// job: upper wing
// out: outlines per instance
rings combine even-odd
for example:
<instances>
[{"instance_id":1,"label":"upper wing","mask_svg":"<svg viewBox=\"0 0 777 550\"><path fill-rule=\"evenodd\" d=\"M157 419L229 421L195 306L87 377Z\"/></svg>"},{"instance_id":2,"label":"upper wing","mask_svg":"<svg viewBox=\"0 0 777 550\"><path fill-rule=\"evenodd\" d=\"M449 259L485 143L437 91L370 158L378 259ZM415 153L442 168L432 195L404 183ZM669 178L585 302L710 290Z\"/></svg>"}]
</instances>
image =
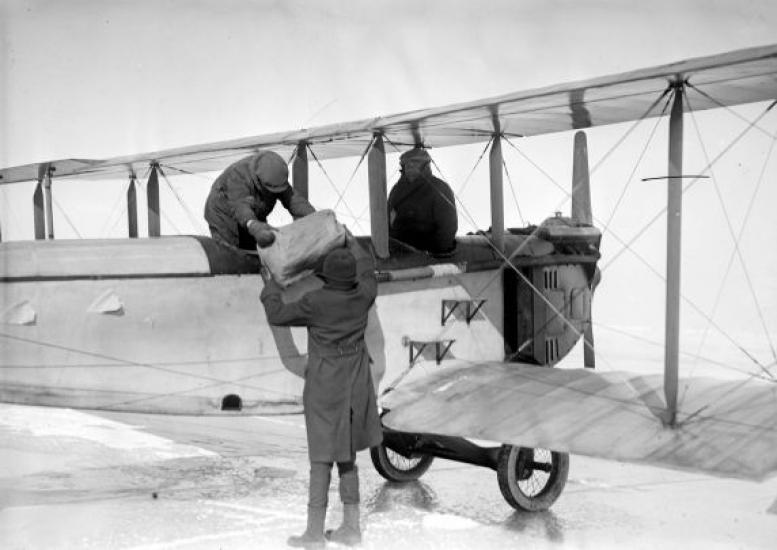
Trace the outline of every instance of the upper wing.
<instances>
[{"instance_id":1,"label":"upper wing","mask_svg":"<svg viewBox=\"0 0 777 550\"><path fill-rule=\"evenodd\" d=\"M382 419L388 427L401 431L459 436L548 449L616 460L639 462L703 471L717 475L761 479L777 471L777 384L758 381L724 381L701 378L681 381L678 425L674 428L664 426L660 418L664 408L661 376L636 376L622 372L600 373L583 369L559 369L518 364L489 362L448 368L387 395L383 405L391 411Z\"/></svg>"},{"instance_id":2,"label":"upper wing","mask_svg":"<svg viewBox=\"0 0 777 550\"><path fill-rule=\"evenodd\" d=\"M509 94L476 101L352 122L146 153L100 160L58 160L49 162L58 177L77 175L104 177L114 175L144 172L152 161L193 172L215 171L258 149L272 149L288 159L299 142L309 143L319 158L358 156L363 153L375 133L380 133L394 145L408 147L421 143L430 148L487 141L495 131L514 136L528 136L627 121L658 114L650 109L672 81L682 78L705 94L689 94L690 110L700 110L777 98L777 45L769 45L587 80ZM0 184L38 179L40 163L0 170Z\"/></svg>"}]
</instances>

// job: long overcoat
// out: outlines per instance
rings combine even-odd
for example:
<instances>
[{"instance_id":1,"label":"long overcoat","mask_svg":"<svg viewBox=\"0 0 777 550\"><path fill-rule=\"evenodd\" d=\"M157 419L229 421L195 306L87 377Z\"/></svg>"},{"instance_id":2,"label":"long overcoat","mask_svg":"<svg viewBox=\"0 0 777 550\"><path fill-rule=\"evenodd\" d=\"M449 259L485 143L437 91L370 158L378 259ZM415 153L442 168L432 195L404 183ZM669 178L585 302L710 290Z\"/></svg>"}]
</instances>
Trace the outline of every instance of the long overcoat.
<instances>
[{"instance_id":1,"label":"long overcoat","mask_svg":"<svg viewBox=\"0 0 777 550\"><path fill-rule=\"evenodd\" d=\"M378 445L382 440L382 431L370 369L370 360L364 338L369 310L377 295L377 284L372 257L353 240L350 248L357 260L357 284L352 289L342 290L325 284L322 288L309 292L295 302L284 303L281 297L281 288L272 280L267 281L261 295L269 322L276 326L308 326L308 356L303 393L304 412L306 424L309 456L311 462L345 462L353 460L357 451Z\"/></svg>"}]
</instances>

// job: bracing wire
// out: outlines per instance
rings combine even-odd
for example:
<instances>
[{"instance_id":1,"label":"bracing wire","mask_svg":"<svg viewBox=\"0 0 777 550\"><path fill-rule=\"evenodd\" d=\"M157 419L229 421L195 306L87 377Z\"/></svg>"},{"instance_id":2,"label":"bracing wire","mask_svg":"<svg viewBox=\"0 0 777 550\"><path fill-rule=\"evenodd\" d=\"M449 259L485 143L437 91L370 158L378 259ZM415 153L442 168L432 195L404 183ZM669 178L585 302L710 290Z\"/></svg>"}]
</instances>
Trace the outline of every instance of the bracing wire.
<instances>
[{"instance_id":1,"label":"bracing wire","mask_svg":"<svg viewBox=\"0 0 777 550\"><path fill-rule=\"evenodd\" d=\"M340 199L342 199L343 196L338 187L334 183L313 149L309 147L309 150L313 158ZM348 214L355 222L360 231L364 231L359 220L351 209L347 202L345 200L343 203L345 206L349 214Z\"/></svg>"},{"instance_id":2,"label":"bracing wire","mask_svg":"<svg viewBox=\"0 0 777 550\"><path fill-rule=\"evenodd\" d=\"M686 86L692 89L719 107L724 109L745 123L749 123L748 119L736 110L714 98L689 82L686 82ZM755 123L753 127L760 131L773 140L777 139L777 134L773 134Z\"/></svg>"},{"instance_id":3,"label":"bracing wire","mask_svg":"<svg viewBox=\"0 0 777 550\"><path fill-rule=\"evenodd\" d=\"M118 214L113 217L113 221L108 229L107 234L106 232L106 237L112 235L117 226L122 220L122 214L121 210L117 210Z\"/></svg>"},{"instance_id":4,"label":"bracing wire","mask_svg":"<svg viewBox=\"0 0 777 550\"><path fill-rule=\"evenodd\" d=\"M14 208L9 207L4 209L4 213L7 212L9 213L9 216L12 221L14 227L22 228L22 224L16 216ZM9 201L5 198L6 194L6 187L4 186L0 188L2 190L2 194L4 197L3 201L5 205L9 205ZM4 221L5 216L1 217ZM7 232L5 237L7 239Z\"/></svg>"},{"instance_id":5,"label":"bracing wire","mask_svg":"<svg viewBox=\"0 0 777 550\"><path fill-rule=\"evenodd\" d=\"M342 193L339 197L337 201L332 209L336 210L340 203L343 202L345 196L356 174L364 159L369 152L375 141L375 137L373 137L367 145L359 159L350 176L346 183Z\"/></svg>"},{"instance_id":6,"label":"bracing wire","mask_svg":"<svg viewBox=\"0 0 777 550\"><path fill-rule=\"evenodd\" d=\"M555 186L565 194L564 198L555 206L554 210L558 210L569 201L573 193L568 191L540 166L524 153L507 138L503 139L542 174ZM542 226L537 226L527 237L511 254L510 258L516 256L536 237ZM495 282L498 277L498 272L491 277L477 294L480 295L491 285Z\"/></svg>"},{"instance_id":7,"label":"bracing wire","mask_svg":"<svg viewBox=\"0 0 777 550\"><path fill-rule=\"evenodd\" d=\"M289 158L286 161L287 166L290 166L297 157L298 155L298 147L294 147ZM306 149L307 148L307 144L305 144Z\"/></svg>"},{"instance_id":8,"label":"bracing wire","mask_svg":"<svg viewBox=\"0 0 777 550\"><path fill-rule=\"evenodd\" d=\"M196 176L212 183L213 179L205 176L201 174L166 164L159 166L162 167L177 171L187 175ZM352 219L358 223L360 221L366 221L364 214L369 207L369 204L358 216L354 216L352 212L340 212L335 209L337 208L332 208L336 214L348 217ZM291 156L287 161L287 164L291 164L297 156L297 149L293 148Z\"/></svg>"},{"instance_id":9,"label":"bracing wire","mask_svg":"<svg viewBox=\"0 0 777 550\"><path fill-rule=\"evenodd\" d=\"M690 300L682 294L683 301L703 317L731 343L753 362L766 374L773 379L771 372L764 367L751 353L738 343L725 331L715 323L712 319ZM624 245L624 247L601 268L602 273L611 265L623 251L628 250L633 254L657 276L664 281L664 276L659 273L647 261L634 251L631 245L661 216L665 213L667 207L665 207L638 232L636 237ZM760 120L773 107L775 103L773 103L763 111L755 121L751 121L748 127L733 140L716 158L709 162L702 172L703 174L712 166L742 138L748 130ZM683 194L699 179L697 177L684 187ZM620 239L611 231L609 232L620 241Z\"/></svg>"},{"instance_id":10,"label":"bracing wire","mask_svg":"<svg viewBox=\"0 0 777 550\"><path fill-rule=\"evenodd\" d=\"M515 205L519 218L521 225L525 224L524 218L521 211L518 199L516 193L515 188L506 163L504 157L502 157L503 170L507 176L509 186Z\"/></svg>"},{"instance_id":11,"label":"bracing wire","mask_svg":"<svg viewBox=\"0 0 777 550\"><path fill-rule=\"evenodd\" d=\"M168 187L171 191L189 219L190 222L194 230L199 233L206 234L207 231L199 218L194 215L189 207L185 203L175 188L174 188L166 174L160 166L158 170Z\"/></svg>"},{"instance_id":12,"label":"bracing wire","mask_svg":"<svg viewBox=\"0 0 777 550\"><path fill-rule=\"evenodd\" d=\"M771 373L748 351L741 345L737 342L711 319L697 306L683 295L683 300L701 315L706 318L711 325L725 337L738 349L768 375L772 377ZM618 254L627 249L641 261L652 272L661 279L664 280L664 276L656 270L630 246L637 239L634 239L628 243L625 243L624 247ZM522 153L509 139L505 140L520 153L533 165L539 169L557 188L564 189L553 178ZM486 286L477 294L479 295L497 279L495 274L486 284ZM571 193L565 191L566 195L559 206L566 203L571 197ZM647 226L637 235L641 235L657 218L657 217L648 222ZM624 244L622 240L609 228L609 234L616 238L620 242ZM602 272L613 263L614 259L611 259L601 270ZM753 124L762 117L775 104L771 104L767 109ZM658 100L651 105L651 109L646 113L645 118L654 106L658 104ZM696 181L695 179L685 187L684 192ZM633 125L625 134L629 134L634 129ZM743 134L741 134L736 138L735 142L742 138ZM616 147L623 142L623 138L616 143ZM539 229L539 226L530 236L534 236ZM611 150L602 158L606 158L613 151ZM722 155L721 153L713 162L717 161ZM664 208L658 215L662 215L666 208ZM726 151L732 147L733 143L726 148ZM662 98L666 95L666 91L661 97ZM527 239L521 246L529 241ZM601 162L596 165L601 165Z\"/></svg>"},{"instance_id":13,"label":"bracing wire","mask_svg":"<svg viewBox=\"0 0 777 550\"><path fill-rule=\"evenodd\" d=\"M590 175L593 175L605 161L626 139L644 119L648 117L655 107L660 103L663 98L669 94L672 88L670 84L664 91L648 108L639 118L635 120L621 137L593 166L590 170Z\"/></svg>"},{"instance_id":14,"label":"bracing wire","mask_svg":"<svg viewBox=\"0 0 777 550\"><path fill-rule=\"evenodd\" d=\"M770 372L743 346L737 342L698 306L684 295L680 293L684 303L692 308L733 345L738 349L749 359L763 371L768 375L773 378ZM658 271L631 246L636 239L624 243L622 239L610 229L608 233L624 246L619 252L616 257L622 252L627 250L644 265L648 268L648 270L661 280L665 282L665 276ZM602 274L611 266L616 258L611 258L601 269ZM642 235L647 228L654 223L657 218L653 217L648 223L637 235ZM665 206L658 215L662 215L666 210ZM710 163L702 172L706 172L711 165ZM691 184L682 191L685 192ZM741 135L736 139L741 139ZM720 159L719 155L716 160Z\"/></svg>"},{"instance_id":15,"label":"bracing wire","mask_svg":"<svg viewBox=\"0 0 777 550\"><path fill-rule=\"evenodd\" d=\"M117 402L113 402L107 405L113 408L121 407L163 397L167 398L188 393L194 391L200 391L225 385L243 384L245 388L256 389L260 387L245 384L246 380L260 378L280 373L284 371L286 367L279 367L274 369L262 371L261 373L254 373L234 379L227 379L220 381L215 378L213 383L201 385L195 388L186 388L181 390L159 394L154 394L132 399ZM283 391L267 388L262 385L261 390L267 393L271 393L286 398L286 400L297 402L297 398Z\"/></svg>"},{"instance_id":16,"label":"bracing wire","mask_svg":"<svg viewBox=\"0 0 777 550\"><path fill-rule=\"evenodd\" d=\"M777 102L777 100L768 107L738 135L706 166L701 171L701 173L706 172L726 154L751 128L755 124L768 113ZM667 207L662 207L651 220L646 223L636 235L625 244L623 248L613 255L608 261L602 269L602 272L607 268L624 252L636 241L659 219L666 213ZM684 186L682 192L685 193L698 182L700 178L694 178Z\"/></svg>"},{"instance_id":17,"label":"bracing wire","mask_svg":"<svg viewBox=\"0 0 777 550\"><path fill-rule=\"evenodd\" d=\"M384 135L384 141L393 147L396 153L401 153L401 151L397 145L386 136ZM399 171L399 167L397 164L389 177L387 173L387 181L393 181L396 177L396 176Z\"/></svg>"},{"instance_id":18,"label":"bracing wire","mask_svg":"<svg viewBox=\"0 0 777 550\"><path fill-rule=\"evenodd\" d=\"M492 135L485 145L483 150L478 158L474 164L472 169L464 180L456 193L457 197L461 195L474 174L475 170L479 165L485 155L488 151L495 137Z\"/></svg>"},{"instance_id":19,"label":"bracing wire","mask_svg":"<svg viewBox=\"0 0 777 550\"><path fill-rule=\"evenodd\" d=\"M594 165L589 172L589 176L593 174L604 162L633 132L639 125L643 121L650 116L653 111L669 93L670 89L668 86L661 95L655 99L639 118L635 120L621 136ZM506 142L528 162L564 194L564 198L557 204L554 210L558 210L568 202L574 194L579 183L574 185L570 192L561 185L537 163L514 144L512 140L505 138ZM670 98L665 101L664 106L660 114L664 113L669 102ZM531 236L535 236L535 233L540 229L539 226ZM608 224L604 226L607 228Z\"/></svg>"},{"instance_id":20,"label":"bracing wire","mask_svg":"<svg viewBox=\"0 0 777 550\"><path fill-rule=\"evenodd\" d=\"M121 209L117 208L126 194L130 184L131 184L132 178L130 178L130 182L121 187L122 193L117 198L110 210L110 213L103 226L99 234L104 237L109 234L121 219ZM142 177L147 178L150 172L150 167L148 167ZM140 187L140 182L136 177L135 180ZM117 215L119 217L114 219Z\"/></svg>"},{"instance_id":21,"label":"bracing wire","mask_svg":"<svg viewBox=\"0 0 777 550\"><path fill-rule=\"evenodd\" d=\"M671 99L668 95L660 114L656 119L656 121L634 166L626 181L627 183L623 188L613 208L611 213L603 227L603 233L607 233L614 217L616 214L622 201L632 182L635 174L642 162L662 120L661 116L665 114Z\"/></svg>"},{"instance_id":22,"label":"bracing wire","mask_svg":"<svg viewBox=\"0 0 777 550\"><path fill-rule=\"evenodd\" d=\"M712 357L702 355L700 352L693 353L680 350L680 354L690 359L698 360L702 360L710 364L715 365L724 369L743 374L750 378L755 378L770 382L774 382L774 380L756 371L736 367L718 360ZM603 330L616 333L658 348L664 348L664 342L648 338L608 325L597 322L594 323L598 330Z\"/></svg>"},{"instance_id":23,"label":"bracing wire","mask_svg":"<svg viewBox=\"0 0 777 550\"><path fill-rule=\"evenodd\" d=\"M727 229L734 245L725 271L720 283L716 297L709 316L713 318L719 304L724 286L731 269L734 258L738 259L745 275L747 285L772 354L773 359L777 360L777 354L770 334L748 269L739 244L746 226L755 197L761 185L766 168L777 140L777 136L773 136L771 142L770 147L761 170L757 184L749 202L747 212L738 234L735 231L716 178L711 170L713 185L726 222ZM709 155L702 138L699 126L690 104L690 98L685 97L692 115L692 119L696 133L707 163L709 164ZM703 347L709 329L705 326L705 330L699 345L699 350Z\"/></svg>"},{"instance_id":24,"label":"bracing wire","mask_svg":"<svg viewBox=\"0 0 777 550\"><path fill-rule=\"evenodd\" d=\"M115 367L132 367L148 369L212 383L205 388L242 381L251 378L256 378L284 371L285 367L280 367L272 371L267 371L260 373L253 373L237 380L223 379L194 373L190 371L180 371L160 364L139 362L124 359L101 353L93 352L71 347L18 336L0 332L0 338L31 344L37 346L56 349L88 357L112 361ZM183 391L159 394L139 399L139 401L192 391L188 389ZM270 391L265 386L253 385L245 385L247 389ZM124 405L135 401L128 401L119 403L111 403L110 406ZM276 392L282 395L287 395L281 392Z\"/></svg>"},{"instance_id":25,"label":"bracing wire","mask_svg":"<svg viewBox=\"0 0 777 550\"><path fill-rule=\"evenodd\" d=\"M4 364L0 365L0 370L40 370L61 369L66 370L71 369L110 368L125 368L129 365L119 362L118 361L97 363L92 362L88 363L51 364L41 363L17 364ZM278 356L270 355L253 355L224 359L215 359L213 358L190 360L155 361L153 365L158 366L171 367L178 366L182 367L187 366L195 366L204 364L221 365L278 359ZM301 358L305 354L288 354L284 353L284 358ZM139 364L133 366L144 366ZM256 376L261 376L264 374L259 374ZM4 336L0 333L0 337Z\"/></svg>"},{"instance_id":26,"label":"bracing wire","mask_svg":"<svg viewBox=\"0 0 777 550\"><path fill-rule=\"evenodd\" d=\"M508 267L517 274L539 299L543 301L554 314L576 334L578 338L582 339L584 345L593 351L593 345L584 336L582 332L575 327L535 285L532 281L525 276L510 260L490 239L486 239L487 244L492 248L495 253L502 261L502 265ZM454 195L454 201L458 201L462 212L464 213L468 221L473 227L477 227L474 218L458 195ZM494 277L492 277L492 281L478 293L474 295L481 296L488 286L493 283ZM438 191L445 201L455 207L455 202L451 203L448 198ZM609 366L609 362L599 354L602 361ZM519 247L523 246L529 239L527 238ZM497 275L500 270L496 270ZM481 162L479 158L477 162Z\"/></svg>"},{"instance_id":27,"label":"bracing wire","mask_svg":"<svg viewBox=\"0 0 777 550\"><path fill-rule=\"evenodd\" d=\"M209 182L210 184L214 181L212 177L206 176L199 172L194 172L173 166L168 164L164 164L160 163L158 167L163 168L174 170L181 173L199 178Z\"/></svg>"},{"instance_id":28,"label":"bracing wire","mask_svg":"<svg viewBox=\"0 0 777 550\"><path fill-rule=\"evenodd\" d=\"M117 213L122 211L118 208L120 204L126 193L126 188L122 185L122 194L119 195L110 210L109 215L103 225L99 233L102 237L106 237L109 231L113 231L112 230L118 222L114 219L117 215Z\"/></svg>"},{"instance_id":29,"label":"bracing wire","mask_svg":"<svg viewBox=\"0 0 777 550\"><path fill-rule=\"evenodd\" d=\"M58 208L58 210L63 216L68 224L77 236L80 239L84 239L82 235L75 226L65 210L59 203L55 197L52 197L54 205Z\"/></svg>"}]
</instances>

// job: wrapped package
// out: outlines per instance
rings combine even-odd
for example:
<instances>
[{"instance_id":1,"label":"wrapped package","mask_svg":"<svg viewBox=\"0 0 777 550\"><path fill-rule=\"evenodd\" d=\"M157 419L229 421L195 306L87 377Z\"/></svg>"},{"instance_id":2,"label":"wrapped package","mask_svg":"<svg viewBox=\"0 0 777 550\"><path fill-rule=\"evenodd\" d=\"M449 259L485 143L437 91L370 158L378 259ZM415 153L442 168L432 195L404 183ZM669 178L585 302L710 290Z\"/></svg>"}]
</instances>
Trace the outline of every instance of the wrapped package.
<instances>
[{"instance_id":1,"label":"wrapped package","mask_svg":"<svg viewBox=\"0 0 777 550\"><path fill-rule=\"evenodd\" d=\"M276 283L284 287L311 274L316 266L320 265L326 255L334 249L345 245L345 227L337 221L333 210L321 210L299 219L278 229L275 240L269 247L257 248L263 265L267 267Z\"/></svg>"}]
</instances>

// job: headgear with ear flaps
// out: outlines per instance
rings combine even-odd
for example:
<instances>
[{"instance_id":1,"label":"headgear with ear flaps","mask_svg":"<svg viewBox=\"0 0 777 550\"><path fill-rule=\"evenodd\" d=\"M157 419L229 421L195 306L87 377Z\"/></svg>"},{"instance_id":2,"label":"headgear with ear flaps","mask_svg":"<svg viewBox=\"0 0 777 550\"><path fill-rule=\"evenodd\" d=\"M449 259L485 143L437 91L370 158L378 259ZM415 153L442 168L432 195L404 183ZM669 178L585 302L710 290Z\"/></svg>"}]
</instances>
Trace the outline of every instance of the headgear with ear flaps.
<instances>
[{"instance_id":1,"label":"headgear with ear flaps","mask_svg":"<svg viewBox=\"0 0 777 550\"><path fill-rule=\"evenodd\" d=\"M417 161L422 161L425 163L431 163L431 158L426 149L421 147L417 147L407 151L400 156L400 164L404 164L405 162L410 160Z\"/></svg>"}]
</instances>

